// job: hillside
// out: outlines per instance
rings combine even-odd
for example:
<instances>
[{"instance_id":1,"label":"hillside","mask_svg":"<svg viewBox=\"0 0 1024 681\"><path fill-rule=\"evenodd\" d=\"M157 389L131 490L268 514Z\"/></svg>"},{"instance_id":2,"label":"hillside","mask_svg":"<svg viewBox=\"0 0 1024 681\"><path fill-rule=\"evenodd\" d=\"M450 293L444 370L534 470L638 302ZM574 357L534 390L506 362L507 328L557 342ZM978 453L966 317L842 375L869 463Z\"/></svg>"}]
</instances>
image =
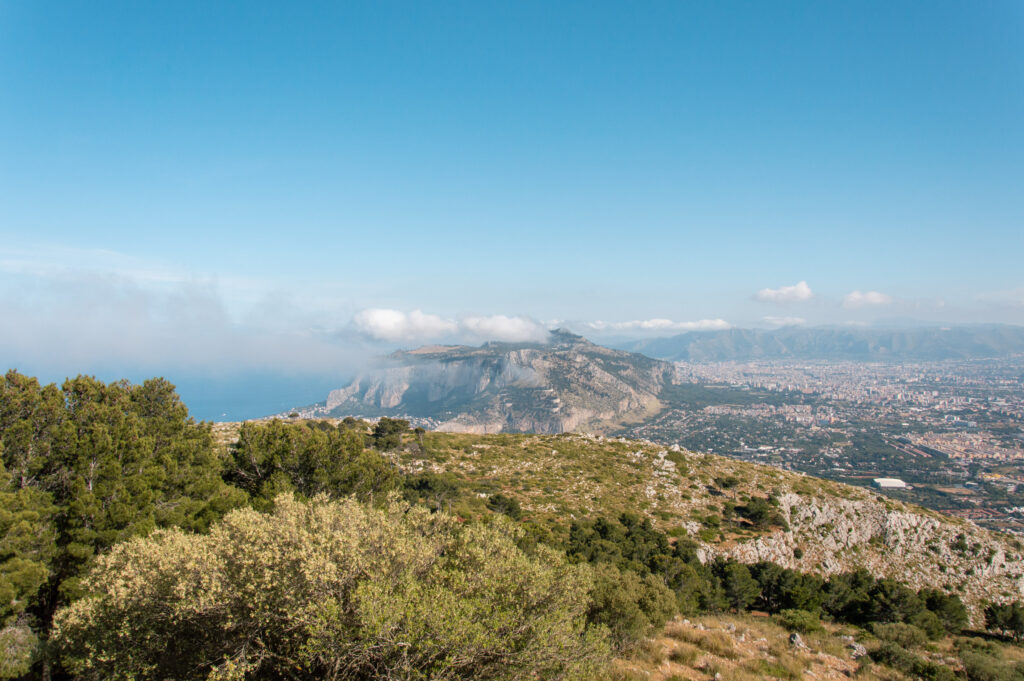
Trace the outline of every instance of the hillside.
<instances>
[{"instance_id":1,"label":"hillside","mask_svg":"<svg viewBox=\"0 0 1024 681\"><path fill-rule=\"evenodd\" d=\"M978 325L947 328L927 327L900 330L884 329L845 329L788 327L771 331L752 329L690 332L671 337L625 342L617 345L622 349L667 360L692 362L768 359L812 360L911 361L927 361L1002 357L1024 353L1024 327L1001 325Z\"/></svg>"},{"instance_id":2,"label":"hillside","mask_svg":"<svg viewBox=\"0 0 1024 681\"><path fill-rule=\"evenodd\" d=\"M555 433L610 424L623 419L636 419L660 409L657 397L664 385L670 381L674 370L670 364L633 353L604 348L566 331L555 331L549 344L525 343L488 343L480 347L436 346L391 354L385 367L357 377L349 386L331 391L323 405L301 411L305 415L343 416L347 415L411 417L436 430L485 433L506 432Z\"/></svg>"},{"instance_id":3,"label":"hillside","mask_svg":"<svg viewBox=\"0 0 1024 681\"><path fill-rule=\"evenodd\" d=\"M985 599L1019 599L1024 593L1024 547L1014 538L981 529L974 524L888 498L867 490L718 456L665 448L654 443L586 435L486 435L427 433L422 444L392 455L405 472L452 473L467 493L454 507L466 514L485 511L484 499L499 492L518 500L528 518L559 533L570 520L641 512L667 533L697 539L705 560L721 555L749 563L766 559L786 567L828 575L865 567L874 575L895 577L916 587L931 586L953 589L974 609ZM769 495L776 498L783 525L760 525L747 521L734 509Z\"/></svg>"}]
</instances>

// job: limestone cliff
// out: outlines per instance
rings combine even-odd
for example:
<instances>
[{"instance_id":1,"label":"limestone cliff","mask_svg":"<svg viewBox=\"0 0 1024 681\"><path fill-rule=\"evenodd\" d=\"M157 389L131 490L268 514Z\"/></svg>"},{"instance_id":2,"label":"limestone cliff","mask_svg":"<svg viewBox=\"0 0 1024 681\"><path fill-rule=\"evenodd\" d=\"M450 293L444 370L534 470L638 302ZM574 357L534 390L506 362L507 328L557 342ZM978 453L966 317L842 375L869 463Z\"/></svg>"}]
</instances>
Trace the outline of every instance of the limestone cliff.
<instances>
[{"instance_id":1,"label":"limestone cliff","mask_svg":"<svg viewBox=\"0 0 1024 681\"><path fill-rule=\"evenodd\" d=\"M658 408L657 395L673 375L672 365L640 355L599 347L572 333L556 330L547 344L488 343L480 347L429 347L390 356L386 367L356 378L350 385L329 393L324 410L325 415L400 416L419 420L437 430L482 433L511 432L559 433L584 428L599 429L604 425L646 414Z\"/></svg>"}]
</instances>

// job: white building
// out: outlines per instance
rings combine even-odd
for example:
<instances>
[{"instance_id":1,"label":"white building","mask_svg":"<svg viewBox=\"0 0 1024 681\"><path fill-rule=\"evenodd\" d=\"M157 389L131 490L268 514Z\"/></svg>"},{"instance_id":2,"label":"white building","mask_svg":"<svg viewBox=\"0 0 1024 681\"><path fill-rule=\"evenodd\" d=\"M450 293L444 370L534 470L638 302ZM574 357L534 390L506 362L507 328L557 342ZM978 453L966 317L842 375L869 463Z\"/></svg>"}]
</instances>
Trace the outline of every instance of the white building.
<instances>
[{"instance_id":1,"label":"white building","mask_svg":"<svg viewBox=\"0 0 1024 681\"><path fill-rule=\"evenodd\" d=\"M905 489L907 486L903 480L894 478L877 478L873 480L873 486L883 489Z\"/></svg>"}]
</instances>

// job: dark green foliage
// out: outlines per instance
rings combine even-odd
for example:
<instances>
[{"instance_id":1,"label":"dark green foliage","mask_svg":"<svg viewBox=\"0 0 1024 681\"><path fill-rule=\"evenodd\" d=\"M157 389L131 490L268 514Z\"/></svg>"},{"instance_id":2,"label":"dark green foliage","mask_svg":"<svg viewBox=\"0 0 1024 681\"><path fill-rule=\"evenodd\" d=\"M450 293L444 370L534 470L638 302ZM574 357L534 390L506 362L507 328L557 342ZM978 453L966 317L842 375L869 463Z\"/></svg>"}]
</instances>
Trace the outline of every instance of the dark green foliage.
<instances>
[{"instance_id":1,"label":"dark green foliage","mask_svg":"<svg viewBox=\"0 0 1024 681\"><path fill-rule=\"evenodd\" d=\"M522 510L518 501L514 498L499 493L490 496L487 501L487 507L491 510L508 516L513 519L519 519L522 515Z\"/></svg>"},{"instance_id":2,"label":"dark green foliage","mask_svg":"<svg viewBox=\"0 0 1024 681\"><path fill-rule=\"evenodd\" d=\"M410 430L408 421L406 420L383 417L374 425L371 436L371 440L373 447L381 451L386 451L398 448L402 443L402 435Z\"/></svg>"},{"instance_id":3,"label":"dark green foliage","mask_svg":"<svg viewBox=\"0 0 1024 681\"><path fill-rule=\"evenodd\" d=\"M377 498L399 487L400 481L396 468L378 453L364 449L362 435L344 428L322 427L316 423L285 423L276 419L267 423L244 423L241 429L238 443L231 451L232 463L225 476L227 480L246 492L258 507L267 506L279 493L294 492L307 498L323 493L336 496L354 494L363 500Z\"/></svg>"},{"instance_id":4,"label":"dark green foliage","mask_svg":"<svg viewBox=\"0 0 1024 681\"><path fill-rule=\"evenodd\" d=\"M925 610L924 604L915 592L910 588L891 579L880 579L868 590L867 599L859 616L866 622L908 622L920 614Z\"/></svg>"},{"instance_id":5,"label":"dark green foliage","mask_svg":"<svg viewBox=\"0 0 1024 681\"><path fill-rule=\"evenodd\" d=\"M730 489L738 485L740 481L739 478L733 475L724 476L715 478L715 485L722 489Z\"/></svg>"},{"instance_id":6,"label":"dark green foliage","mask_svg":"<svg viewBox=\"0 0 1024 681\"><path fill-rule=\"evenodd\" d=\"M713 570L715 575L720 581L726 602L729 608L735 611L745 610L756 601L760 594L759 584L753 579L747 566L734 561L724 561L720 559L715 562Z\"/></svg>"},{"instance_id":7,"label":"dark green foliage","mask_svg":"<svg viewBox=\"0 0 1024 681\"><path fill-rule=\"evenodd\" d=\"M4 473L0 482L0 566L0 591L4 591L2 618L32 625L35 633L22 624L2 631L6 641L30 642L47 631L55 608L81 595L79 581L98 555L119 541L149 533L153 528L175 526L202 531L229 509L245 504L245 495L225 484L221 477L223 462L214 449L210 425L193 421L169 382L156 378L135 386L126 382L104 383L83 375L66 381L62 386L40 386L37 381L10 370L0 381L0 449Z\"/></svg>"},{"instance_id":8,"label":"dark green foliage","mask_svg":"<svg viewBox=\"0 0 1024 681\"><path fill-rule=\"evenodd\" d=\"M747 504L735 507L736 514L746 519L758 529L767 529L773 527L780 527L788 530L788 524L779 509L767 499L757 497L752 499Z\"/></svg>"},{"instance_id":9,"label":"dark green foliage","mask_svg":"<svg viewBox=\"0 0 1024 681\"><path fill-rule=\"evenodd\" d=\"M570 527L569 536L565 549L571 561L614 567L627 580L631 574L646 584L646 603L660 603L663 599L653 594L666 593L673 595L672 613L722 609L726 606L719 582L710 569L698 561L693 543L681 540L673 544L665 534L653 528L650 520L624 513L617 521L601 518L585 523L575 523ZM626 607L621 600L634 597L634 606L651 622L657 621L649 607L637 600L645 591L634 588L603 594L607 604L597 609L601 620L615 631L621 645L626 634L639 631L633 607ZM627 620L620 625L612 626L613 613L621 613ZM666 590L655 589L655 583ZM606 577L612 573L604 571Z\"/></svg>"},{"instance_id":10,"label":"dark green foliage","mask_svg":"<svg viewBox=\"0 0 1024 681\"><path fill-rule=\"evenodd\" d=\"M56 551L55 534L53 523L54 508L47 493L35 488L12 489L11 478L0 461L0 627L11 625L32 605L37 594L49 577L53 558Z\"/></svg>"},{"instance_id":11,"label":"dark green foliage","mask_svg":"<svg viewBox=\"0 0 1024 681\"><path fill-rule=\"evenodd\" d=\"M415 475L406 476L403 481L403 494L408 501L415 503L421 503L434 510L449 510L453 502L460 497L460 485L458 479L451 473L438 474L430 473L423 473Z\"/></svg>"},{"instance_id":12,"label":"dark green foliage","mask_svg":"<svg viewBox=\"0 0 1024 681\"><path fill-rule=\"evenodd\" d=\"M968 611L958 596L954 594L948 594L936 589L924 588L919 594L928 610L934 613L947 633L956 634L962 631L969 623Z\"/></svg>"},{"instance_id":13,"label":"dark green foliage","mask_svg":"<svg viewBox=\"0 0 1024 681\"><path fill-rule=\"evenodd\" d=\"M985 620L987 629L1000 635L1010 637L1017 641L1024 639L1024 607L1018 601L1013 603L991 604L985 608Z\"/></svg>"},{"instance_id":14,"label":"dark green foliage","mask_svg":"<svg viewBox=\"0 0 1024 681\"><path fill-rule=\"evenodd\" d=\"M807 634L822 630L822 626L819 618L816 614L803 610L797 609L785 609L778 613L775 618L778 623L789 631L794 631Z\"/></svg>"},{"instance_id":15,"label":"dark green foliage","mask_svg":"<svg viewBox=\"0 0 1024 681\"><path fill-rule=\"evenodd\" d=\"M786 609L794 609L815 612L819 610L823 594L823 580L816 576L802 573L768 562L761 562L751 566L751 574L760 586L760 594L754 606L770 613L776 613Z\"/></svg>"},{"instance_id":16,"label":"dark green foliage","mask_svg":"<svg viewBox=\"0 0 1024 681\"><path fill-rule=\"evenodd\" d=\"M927 660L906 650L897 643L885 642L870 654L874 661L890 666L908 675L927 681L955 681L957 676L947 667Z\"/></svg>"},{"instance_id":17,"label":"dark green foliage","mask_svg":"<svg viewBox=\"0 0 1024 681\"><path fill-rule=\"evenodd\" d=\"M648 635L654 630L662 627L677 610L675 596L657 576L649 574L644 578L629 570L621 571L610 563L601 563L594 569L594 584L588 616L589 623L608 626L613 643L620 648L624 648Z\"/></svg>"}]
</instances>

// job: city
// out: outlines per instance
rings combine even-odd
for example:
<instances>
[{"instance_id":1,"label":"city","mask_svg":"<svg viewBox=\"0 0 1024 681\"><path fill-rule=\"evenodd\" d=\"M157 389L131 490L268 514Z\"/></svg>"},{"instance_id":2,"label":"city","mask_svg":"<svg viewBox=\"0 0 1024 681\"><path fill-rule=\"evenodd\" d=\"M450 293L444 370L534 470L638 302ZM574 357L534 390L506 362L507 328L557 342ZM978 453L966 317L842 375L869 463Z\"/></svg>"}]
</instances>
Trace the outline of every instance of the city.
<instances>
[{"instance_id":1,"label":"city","mask_svg":"<svg viewBox=\"0 0 1024 681\"><path fill-rule=\"evenodd\" d=\"M677 443L694 450L707 451L864 486L880 478L897 478L907 486L885 489L885 493L974 521L989 528L1024 534L1024 358L1005 360L948 361L905 364L845 362L753 362L677 363L677 376L682 388L680 398L648 422L625 429L625 434L655 441Z\"/></svg>"}]
</instances>

